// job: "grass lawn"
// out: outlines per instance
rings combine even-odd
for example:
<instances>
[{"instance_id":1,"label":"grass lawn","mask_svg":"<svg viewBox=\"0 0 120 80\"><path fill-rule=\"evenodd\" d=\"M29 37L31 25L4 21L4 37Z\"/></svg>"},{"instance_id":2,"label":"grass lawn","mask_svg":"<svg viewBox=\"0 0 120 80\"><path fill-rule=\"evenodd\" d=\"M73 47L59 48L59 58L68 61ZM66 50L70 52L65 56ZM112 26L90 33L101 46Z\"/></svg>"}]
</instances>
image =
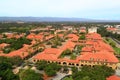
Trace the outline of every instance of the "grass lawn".
<instances>
[{"instance_id":1,"label":"grass lawn","mask_svg":"<svg viewBox=\"0 0 120 80\"><path fill-rule=\"evenodd\" d=\"M72 77L72 76L68 77L66 77L62 80L73 80Z\"/></svg>"},{"instance_id":2,"label":"grass lawn","mask_svg":"<svg viewBox=\"0 0 120 80\"><path fill-rule=\"evenodd\" d=\"M111 43L115 44L112 39L108 38L106 38L108 39L104 38L104 41L109 44ZM115 54L120 54L120 48L114 47L111 45L111 48L112 46L115 51Z\"/></svg>"},{"instance_id":3,"label":"grass lawn","mask_svg":"<svg viewBox=\"0 0 120 80\"><path fill-rule=\"evenodd\" d=\"M120 48L114 47L115 52L116 54L120 54Z\"/></svg>"},{"instance_id":4,"label":"grass lawn","mask_svg":"<svg viewBox=\"0 0 120 80\"><path fill-rule=\"evenodd\" d=\"M107 43L109 44L113 42L113 40L109 38L104 37L103 40Z\"/></svg>"}]
</instances>

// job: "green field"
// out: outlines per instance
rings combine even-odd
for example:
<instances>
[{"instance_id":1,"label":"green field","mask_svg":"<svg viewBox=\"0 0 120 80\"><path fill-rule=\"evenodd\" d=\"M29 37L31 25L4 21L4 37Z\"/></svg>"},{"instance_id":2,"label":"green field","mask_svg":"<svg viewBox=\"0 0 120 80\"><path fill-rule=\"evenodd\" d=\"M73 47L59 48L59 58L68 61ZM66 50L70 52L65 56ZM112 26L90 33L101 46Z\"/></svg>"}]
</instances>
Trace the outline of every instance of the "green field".
<instances>
[{"instance_id":1,"label":"green field","mask_svg":"<svg viewBox=\"0 0 120 80\"><path fill-rule=\"evenodd\" d=\"M68 77L66 77L62 80L73 80L72 77L72 76Z\"/></svg>"},{"instance_id":2,"label":"green field","mask_svg":"<svg viewBox=\"0 0 120 80\"><path fill-rule=\"evenodd\" d=\"M112 46L115 51L115 54L120 54L120 48L116 47L116 45L114 41L110 38L103 38L105 42L111 45L111 48Z\"/></svg>"},{"instance_id":3,"label":"green field","mask_svg":"<svg viewBox=\"0 0 120 80\"><path fill-rule=\"evenodd\" d=\"M120 54L120 48L115 47L114 49L116 54Z\"/></svg>"}]
</instances>

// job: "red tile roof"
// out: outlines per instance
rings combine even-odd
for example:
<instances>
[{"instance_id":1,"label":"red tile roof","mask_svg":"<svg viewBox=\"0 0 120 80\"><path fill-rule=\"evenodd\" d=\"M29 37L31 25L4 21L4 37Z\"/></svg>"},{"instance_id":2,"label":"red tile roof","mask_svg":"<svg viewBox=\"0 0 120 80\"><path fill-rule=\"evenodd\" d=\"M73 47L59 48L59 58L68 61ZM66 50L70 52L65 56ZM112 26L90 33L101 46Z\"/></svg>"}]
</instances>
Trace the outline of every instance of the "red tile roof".
<instances>
[{"instance_id":1,"label":"red tile roof","mask_svg":"<svg viewBox=\"0 0 120 80\"><path fill-rule=\"evenodd\" d=\"M30 51L31 53L35 51L31 48L28 48L32 45L28 45L24 44L23 47L23 48L13 51L7 54L2 53L1 55L0 53L0 56L12 57L17 56L21 56L19 57L24 58L28 56ZM29 49L29 50L28 51L28 49Z\"/></svg>"},{"instance_id":2,"label":"red tile roof","mask_svg":"<svg viewBox=\"0 0 120 80\"><path fill-rule=\"evenodd\" d=\"M44 35L40 34L36 35L33 33L30 34L26 37L29 39L36 39L43 40Z\"/></svg>"},{"instance_id":3,"label":"red tile roof","mask_svg":"<svg viewBox=\"0 0 120 80\"><path fill-rule=\"evenodd\" d=\"M108 29L106 30L113 31L117 30L117 28L112 28L114 27L110 28L106 28Z\"/></svg>"},{"instance_id":4,"label":"red tile roof","mask_svg":"<svg viewBox=\"0 0 120 80\"><path fill-rule=\"evenodd\" d=\"M34 59L43 60L56 60L58 58L53 54L51 54L47 55L49 54L44 54L44 52L42 52L40 53L35 56L34 55Z\"/></svg>"},{"instance_id":5,"label":"red tile roof","mask_svg":"<svg viewBox=\"0 0 120 80\"><path fill-rule=\"evenodd\" d=\"M62 51L66 50L67 49L73 50L76 44L69 39L65 44L58 49L56 48L48 48L44 50L44 51L40 53L35 56L34 55L34 59L45 60L50 60L55 61L75 63L79 63L80 60L96 61L101 62L107 62L118 63L119 61L115 56L113 53L114 52L112 48L107 44L103 42L101 36L99 34L95 33L90 33L92 34L88 34L88 38L90 35L90 39L91 38L94 40L87 40L85 44L86 44L86 46L82 48L82 51L85 51L80 53L82 54L75 59L77 60L72 60L64 58L63 59L59 58L57 58L61 55ZM67 37L72 38L77 35L74 34L67 35L69 36ZM98 38L100 39L94 38L94 35L98 37L100 37ZM90 44L92 45L87 45L89 44Z\"/></svg>"},{"instance_id":6,"label":"red tile roof","mask_svg":"<svg viewBox=\"0 0 120 80\"><path fill-rule=\"evenodd\" d=\"M64 51L64 50L68 49L73 50L76 44L73 42L69 40L70 41L65 42L67 43L63 45L60 49Z\"/></svg>"},{"instance_id":7,"label":"red tile roof","mask_svg":"<svg viewBox=\"0 0 120 80\"><path fill-rule=\"evenodd\" d=\"M63 37L65 35L63 34L56 34L60 37Z\"/></svg>"},{"instance_id":8,"label":"red tile roof","mask_svg":"<svg viewBox=\"0 0 120 80\"><path fill-rule=\"evenodd\" d=\"M10 44L3 43L1 45L0 43L0 48L3 48L9 45Z\"/></svg>"},{"instance_id":9,"label":"red tile roof","mask_svg":"<svg viewBox=\"0 0 120 80\"><path fill-rule=\"evenodd\" d=\"M101 62L105 61L108 62L112 62L116 63L120 61L115 57L115 55L114 54L107 51L103 51L103 50L99 52L85 54L83 52L83 55L81 55L76 59L81 60L86 60L91 61L92 58L92 61L103 61ZM81 54L82 54L82 53L81 52Z\"/></svg>"},{"instance_id":10,"label":"red tile roof","mask_svg":"<svg viewBox=\"0 0 120 80\"><path fill-rule=\"evenodd\" d=\"M79 37L75 34L68 34L67 37L72 39L70 40L72 41L78 41Z\"/></svg>"},{"instance_id":11,"label":"red tile roof","mask_svg":"<svg viewBox=\"0 0 120 80\"><path fill-rule=\"evenodd\" d=\"M30 34L26 37L29 39L33 39L35 36L35 34L33 33Z\"/></svg>"},{"instance_id":12,"label":"red tile roof","mask_svg":"<svg viewBox=\"0 0 120 80\"><path fill-rule=\"evenodd\" d=\"M50 36L46 36L45 39L46 40L48 40L54 37L54 35L48 35Z\"/></svg>"},{"instance_id":13,"label":"red tile roof","mask_svg":"<svg viewBox=\"0 0 120 80\"><path fill-rule=\"evenodd\" d=\"M44 60L55 60L59 57L62 52L62 50L54 48L48 48L46 49L42 52L38 54L35 56L34 57L35 59Z\"/></svg>"},{"instance_id":14,"label":"red tile roof","mask_svg":"<svg viewBox=\"0 0 120 80\"><path fill-rule=\"evenodd\" d=\"M50 55L48 54L52 54L56 55L57 58L60 54L61 54L62 50L55 48L48 48L44 50L44 53Z\"/></svg>"},{"instance_id":15,"label":"red tile roof","mask_svg":"<svg viewBox=\"0 0 120 80\"><path fill-rule=\"evenodd\" d=\"M100 40L101 41L97 40L95 41L93 40L87 40L85 44L86 44L86 47L83 47L82 51L83 49L83 51L94 50L98 51L102 50L106 50L112 52L114 52L113 48L109 45Z\"/></svg>"},{"instance_id":16,"label":"red tile roof","mask_svg":"<svg viewBox=\"0 0 120 80\"><path fill-rule=\"evenodd\" d=\"M115 75L111 76L105 79L108 80L120 80L120 77L119 77Z\"/></svg>"},{"instance_id":17,"label":"red tile roof","mask_svg":"<svg viewBox=\"0 0 120 80\"><path fill-rule=\"evenodd\" d=\"M87 46L85 47L84 48L83 46L82 51L86 52L90 52L95 49L91 48L93 47Z\"/></svg>"},{"instance_id":18,"label":"red tile roof","mask_svg":"<svg viewBox=\"0 0 120 80\"><path fill-rule=\"evenodd\" d=\"M87 40L88 39L97 40L102 40L101 35L97 33L90 33L86 35Z\"/></svg>"}]
</instances>

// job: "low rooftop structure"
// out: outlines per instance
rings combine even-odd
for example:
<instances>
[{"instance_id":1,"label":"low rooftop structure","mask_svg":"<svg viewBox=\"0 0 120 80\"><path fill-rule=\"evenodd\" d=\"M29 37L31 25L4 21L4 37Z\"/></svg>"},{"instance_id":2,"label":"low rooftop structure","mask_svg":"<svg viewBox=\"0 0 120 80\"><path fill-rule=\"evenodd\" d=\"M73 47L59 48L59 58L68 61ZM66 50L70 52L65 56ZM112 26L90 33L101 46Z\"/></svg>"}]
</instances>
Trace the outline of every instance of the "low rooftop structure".
<instances>
[{"instance_id":1,"label":"low rooftop structure","mask_svg":"<svg viewBox=\"0 0 120 80\"><path fill-rule=\"evenodd\" d=\"M111 76L105 79L108 80L120 80L120 77L118 76L115 75Z\"/></svg>"}]
</instances>

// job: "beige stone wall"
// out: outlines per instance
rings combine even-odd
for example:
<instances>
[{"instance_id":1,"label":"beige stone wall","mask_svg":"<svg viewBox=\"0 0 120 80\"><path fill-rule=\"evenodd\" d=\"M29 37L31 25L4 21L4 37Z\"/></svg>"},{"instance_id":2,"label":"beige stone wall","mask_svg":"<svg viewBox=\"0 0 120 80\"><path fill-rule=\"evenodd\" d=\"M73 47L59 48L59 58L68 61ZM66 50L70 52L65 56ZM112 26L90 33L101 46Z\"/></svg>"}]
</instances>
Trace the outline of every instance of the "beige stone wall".
<instances>
[{"instance_id":1,"label":"beige stone wall","mask_svg":"<svg viewBox=\"0 0 120 80\"><path fill-rule=\"evenodd\" d=\"M80 67L84 65L90 66L93 67L95 65L105 65L112 68L112 69L116 69L117 67L117 63L113 63L101 62L97 61L99 62L91 61L81 61L78 63L72 63L65 61L46 61L49 63L57 63L63 66L67 66L74 67L72 66ZM40 61L41 60L33 59L33 63L34 62Z\"/></svg>"}]
</instances>

